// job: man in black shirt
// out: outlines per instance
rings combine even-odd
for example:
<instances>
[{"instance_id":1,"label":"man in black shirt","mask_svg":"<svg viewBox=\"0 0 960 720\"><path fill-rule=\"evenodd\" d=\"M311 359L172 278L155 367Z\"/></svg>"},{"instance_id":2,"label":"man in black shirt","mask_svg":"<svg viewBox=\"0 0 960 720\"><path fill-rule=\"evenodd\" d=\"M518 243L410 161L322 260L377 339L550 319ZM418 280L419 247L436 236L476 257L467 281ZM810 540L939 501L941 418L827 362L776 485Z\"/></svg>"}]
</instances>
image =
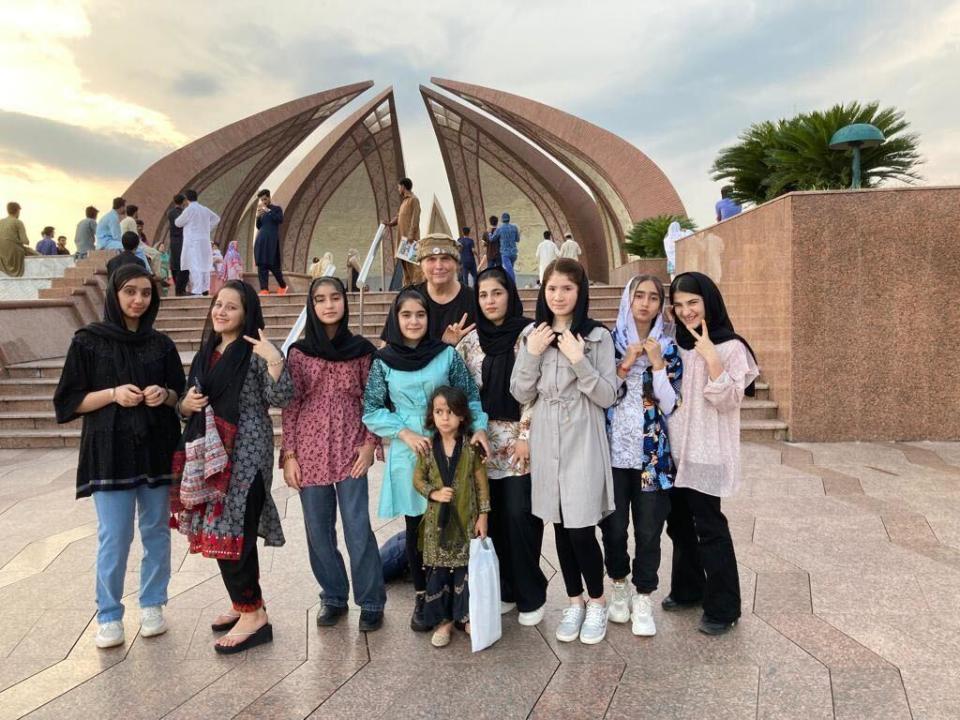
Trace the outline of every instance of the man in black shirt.
<instances>
[{"instance_id":1,"label":"man in black shirt","mask_svg":"<svg viewBox=\"0 0 960 720\"><path fill-rule=\"evenodd\" d=\"M476 309L474 291L458 281L460 261L459 249L452 237L442 233L432 233L421 238L419 245L419 265L424 274L426 282L413 286L425 295L429 303L430 322L428 330L429 337L439 339L448 344L454 346L475 327Z\"/></svg>"},{"instance_id":2,"label":"man in black shirt","mask_svg":"<svg viewBox=\"0 0 960 720\"><path fill-rule=\"evenodd\" d=\"M140 243L140 239L137 233L132 231L128 231L123 234L121 240L124 250L112 258L107 263L107 274L108 279L116 269L127 264L138 264L150 271L149 266L140 259L135 253Z\"/></svg>"},{"instance_id":3,"label":"man in black shirt","mask_svg":"<svg viewBox=\"0 0 960 720\"><path fill-rule=\"evenodd\" d=\"M175 295L179 296L186 294L186 287L189 280L189 271L181 270L181 257L183 242L183 229L175 224L176 218L182 213L185 196L178 193L173 199L174 206L166 213L169 222L170 250L170 271L175 283Z\"/></svg>"}]
</instances>

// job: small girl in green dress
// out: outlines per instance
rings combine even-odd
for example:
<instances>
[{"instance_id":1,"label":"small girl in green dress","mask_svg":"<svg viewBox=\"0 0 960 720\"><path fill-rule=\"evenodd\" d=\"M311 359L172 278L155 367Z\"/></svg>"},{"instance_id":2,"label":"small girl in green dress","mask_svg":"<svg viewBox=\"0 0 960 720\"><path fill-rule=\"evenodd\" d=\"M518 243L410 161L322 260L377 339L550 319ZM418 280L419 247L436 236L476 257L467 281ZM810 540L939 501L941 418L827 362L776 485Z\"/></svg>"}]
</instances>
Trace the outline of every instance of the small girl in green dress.
<instances>
[{"instance_id":1,"label":"small girl in green dress","mask_svg":"<svg viewBox=\"0 0 960 720\"><path fill-rule=\"evenodd\" d=\"M469 598L467 570L471 537L487 537L487 517L490 507L488 480L481 451L471 446L466 435L473 424L467 398L461 390L448 386L441 386L435 390L429 402L425 428L434 432L431 452L418 457L413 479L415 489L429 501L419 529L421 546L427 575L426 601L424 611L426 622L436 628L431 643L437 648L449 645L454 621L462 623L469 634Z\"/></svg>"}]
</instances>

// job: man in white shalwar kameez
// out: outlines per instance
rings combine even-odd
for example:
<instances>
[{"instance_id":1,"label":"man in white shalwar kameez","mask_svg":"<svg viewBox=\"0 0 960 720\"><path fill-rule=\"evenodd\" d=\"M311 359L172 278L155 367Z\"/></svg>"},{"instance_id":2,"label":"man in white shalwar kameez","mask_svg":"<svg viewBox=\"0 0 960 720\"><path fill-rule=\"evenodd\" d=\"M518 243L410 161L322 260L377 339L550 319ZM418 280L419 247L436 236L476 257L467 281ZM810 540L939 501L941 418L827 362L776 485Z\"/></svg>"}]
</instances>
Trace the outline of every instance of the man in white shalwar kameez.
<instances>
[{"instance_id":1,"label":"man in white shalwar kameez","mask_svg":"<svg viewBox=\"0 0 960 720\"><path fill-rule=\"evenodd\" d=\"M203 295L209 291L212 262L211 233L220 220L218 215L198 202L197 192L193 190L185 190L186 201L182 212L175 220L175 226L183 228L183 242L181 258L181 269L189 272L192 296Z\"/></svg>"}]
</instances>

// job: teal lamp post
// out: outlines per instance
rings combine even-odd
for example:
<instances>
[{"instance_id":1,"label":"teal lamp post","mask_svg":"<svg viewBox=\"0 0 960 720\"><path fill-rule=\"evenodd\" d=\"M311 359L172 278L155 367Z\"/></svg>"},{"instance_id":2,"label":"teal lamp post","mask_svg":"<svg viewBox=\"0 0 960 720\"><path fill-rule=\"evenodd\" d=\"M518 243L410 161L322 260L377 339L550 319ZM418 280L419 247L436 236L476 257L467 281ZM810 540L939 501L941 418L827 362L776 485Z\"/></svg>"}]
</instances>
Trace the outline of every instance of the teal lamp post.
<instances>
[{"instance_id":1,"label":"teal lamp post","mask_svg":"<svg viewBox=\"0 0 960 720\"><path fill-rule=\"evenodd\" d=\"M875 126L867 123L856 123L844 127L838 130L832 137L829 144L830 149L839 150L853 149L852 173L853 177L851 188L856 189L861 188L861 157L860 152L861 148L878 146L884 142L885 138L881 130Z\"/></svg>"}]
</instances>

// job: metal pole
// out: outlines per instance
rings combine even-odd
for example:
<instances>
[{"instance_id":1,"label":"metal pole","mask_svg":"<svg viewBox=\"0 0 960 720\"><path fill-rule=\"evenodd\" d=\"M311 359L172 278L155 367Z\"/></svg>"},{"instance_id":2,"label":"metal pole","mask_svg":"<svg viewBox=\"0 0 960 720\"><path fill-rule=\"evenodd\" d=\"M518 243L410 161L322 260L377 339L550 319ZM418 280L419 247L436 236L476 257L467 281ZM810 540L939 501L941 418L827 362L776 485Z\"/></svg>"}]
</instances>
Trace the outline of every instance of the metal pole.
<instances>
[{"instance_id":1,"label":"metal pole","mask_svg":"<svg viewBox=\"0 0 960 720\"><path fill-rule=\"evenodd\" d=\"M852 172L853 170L852 189L859 189L861 186L861 154L859 145L853 145L853 165Z\"/></svg>"}]
</instances>

